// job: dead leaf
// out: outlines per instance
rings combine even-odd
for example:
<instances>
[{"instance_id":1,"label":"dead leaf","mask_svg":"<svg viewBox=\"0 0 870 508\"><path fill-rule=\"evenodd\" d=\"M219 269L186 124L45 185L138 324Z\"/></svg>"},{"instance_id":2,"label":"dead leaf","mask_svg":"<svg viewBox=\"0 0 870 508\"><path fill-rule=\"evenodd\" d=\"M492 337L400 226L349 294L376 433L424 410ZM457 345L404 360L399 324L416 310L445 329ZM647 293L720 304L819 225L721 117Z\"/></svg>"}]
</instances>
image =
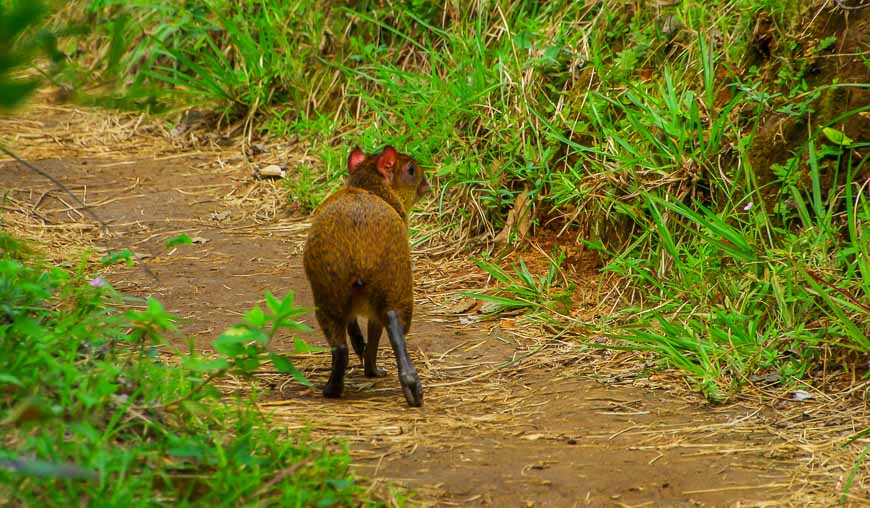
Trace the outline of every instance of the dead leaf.
<instances>
[{"instance_id":1,"label":"dead leaf","mask_svg":"<svg viewBox=\"0 0 870 508\"><path fill-rule=\"evenodd\" d=\"M458 314L467 312L473 308L477 304L477 300L473 298L462 298L457 300L451 305L446 309L448 313L453 314Z\"/></svg>"},{"instance_id":2,"label":"dead leaf","mask_svg":"<svg viewBox=\"0 0 870 508\"><path fill-rule=\"evenodd\" d=\"M520 439L532 441L536 441L548 437L544 434L528 434L520 437L522 438Z\"/></svg>"},{"instance_id":3,"label":"dead leaf","mask_svg":"<svg viewBox=\"0 0 870 508\"><path fill-rule=\"evenodd\" d=\"M809 400L814 398L813 395L803 390L797 390L791 394L791 400L798 401L804 401Z\"/></svg>"},{"instance_id":4,"label":"dead leaf","mask_svg":"<svg viewBox=\"0 0 870 508\"><path fill-rule=\"evenodd\" d=\"M286 171L280 166L272 164L259 169L255 169L254 176L258 178L284 178L286 175Z\"/></svg>"},{"instance_id":5,"label":"dead leaf","mask_svg":"<svg viewBox=\"0 0 870 508\"><path fill-rule=\"evenodd\" d=\"M460 316L459 319L459 323L463 325L467 325L476 323L476 322L480 321L480 317L472 315L473 316Z\"/></svg>"},{"instance_id":6,"label":"dead leaf","mask_svg":"<svg viewBox=\"0 0 870 508\"><path fill-rule=\"evenodd\" d=\"M230 217L231 213L229 210L225 210L227 211L219 212L213 212L209 217L210 220L219 221L223 221Z\"/></svg>"},{"instance_id":7,"label":"dead leaf","mask_svg":"<svg viewBox=\"0 0 870 508\"><path fill-rule=\"evenodd\" d=\"M518 195L515 200L514 206L509 212L504 228L498 233L494 239L495 244L501 246L507 245L509 241L511 233L515 232L520 241L529 233L533 216L533 201L529 199L529 191L527 190Z\"/></svg>"}]
</instances>

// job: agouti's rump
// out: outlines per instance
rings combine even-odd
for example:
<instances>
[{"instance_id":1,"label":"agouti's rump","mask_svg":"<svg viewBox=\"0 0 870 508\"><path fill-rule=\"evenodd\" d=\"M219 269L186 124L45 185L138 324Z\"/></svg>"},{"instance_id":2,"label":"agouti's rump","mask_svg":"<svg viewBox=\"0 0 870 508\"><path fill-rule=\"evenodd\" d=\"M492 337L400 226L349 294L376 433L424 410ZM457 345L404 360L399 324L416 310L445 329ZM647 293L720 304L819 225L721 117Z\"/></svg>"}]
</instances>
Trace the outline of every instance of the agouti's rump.
<instances>
[{"instance_id":1,"label":"agouti's rump","mask_svg":"<svg viewBox=\"0 0 870 508\"><path fill-rule=\"evenodd\" d=\"M329 306L318 308L317 312L333 321L344 330L349 320L358 315L386 323L388 310L396 310L407 334L413 309L407 305L413 301L410 255L405 224L399 214L382 199L364 190L345 187L321 207L313 222L303 256L306 273L310 281L316 302L330 302ZM330 333L323 329L331 346L345 343L344 333Z\"/></svg>"}]
</instances>

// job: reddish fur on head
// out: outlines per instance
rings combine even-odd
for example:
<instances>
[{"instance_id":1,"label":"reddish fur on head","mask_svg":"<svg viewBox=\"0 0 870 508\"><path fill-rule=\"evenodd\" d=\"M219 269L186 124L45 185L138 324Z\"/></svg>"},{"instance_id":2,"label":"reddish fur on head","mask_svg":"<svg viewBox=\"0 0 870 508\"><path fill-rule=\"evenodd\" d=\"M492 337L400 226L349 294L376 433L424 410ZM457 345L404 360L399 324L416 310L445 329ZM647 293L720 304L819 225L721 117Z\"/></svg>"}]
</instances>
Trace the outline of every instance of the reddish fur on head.
<instances>
[{"instance_id":1,"label":"reddish fur on head","mask_svg":"<svg viewBox=\"0 0 870 508\"><path fill-rule=\"evenodd\" d=\"M429 184L422 170L410 156L400 153L392 146L388 145L379 152L371 153L366 153L355 147L348 156L348 178L347 182L349 186L361 188L373 192L389 202L402 215L406 217L414 203L429 192ZM386 190L380 187L385 184Z\"/></svg>"},{"instance_id":2,"label":"reddish fur on head","mask_svg":"<svg viewBox=\"0 0 870 508\"><path fill-rule=\"evenodd\" d=\"M398 156L398 152L391 145L384 148L378 156L376 164L379 173L386 179L389 184L392 184L393 180L394 170Z\"/></svg>"},{"instance_id":3,"label":"reddish fur on head","mask_svg":"<svg viewBox=\"0 0 870 508\"><path fill-rule=\"evenodd\" d=\"M354 173L359 167L366 159L366 155L360 148L356 147L350 154L348 158L348 169L349 173Z\"/></svg>"}]
</instances>

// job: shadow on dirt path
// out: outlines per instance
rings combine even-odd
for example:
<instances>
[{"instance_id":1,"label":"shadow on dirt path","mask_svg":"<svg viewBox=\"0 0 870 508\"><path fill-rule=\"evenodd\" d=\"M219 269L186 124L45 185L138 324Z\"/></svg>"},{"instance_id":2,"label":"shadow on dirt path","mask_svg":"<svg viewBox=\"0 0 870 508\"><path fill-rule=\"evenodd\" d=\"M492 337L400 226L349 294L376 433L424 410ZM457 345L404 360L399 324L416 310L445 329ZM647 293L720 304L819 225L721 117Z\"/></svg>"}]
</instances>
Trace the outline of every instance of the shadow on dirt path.
<instances>
[{"instance_id":1,"label":"shadow on dirt path","mask_svg":"<svg viewBox=\"0 0 870 508\"><path fill-rule=\"evenodd\" d=\"M607 386L575 375L582 366L565 369L571 359L546 350L548 338L526 345L492 329L460 324L458 317L431 303L425 292L425 272L418 274L418 308L408 344L426 390L423 409L407 408L397 381L391 352L382 341L381 362L390 375L378 380L365 379L355 358L343 400L323 400L318 390L328 375L329 353L298 355L293 360L319 388L311 390L275 373L265 372L261 380L267 394L261 405L274 413L277 424L310 431L315 438L347 440L359 472L377 484L384 480L414 489L420 502L441 506L732 506L773 505L789 491L791 462L767 454L777 439L746 424L758 410L741 406L707 407L639 388ZM248 211L255 188L272 184L252 181L244 170L226 165L225 153L211 152L190 156L170 152L170 158L70 158L41 160L41 167L81 194L112 227L111 248L128 248L142 257L134 268L115 266L105 275L117 289L134 296L156 296L166 308L184 319L183 328L198 348L209 349L210 341L261 299L265 290L280 296L292 289L301 305L313 304L301 265L301 248L308 225L300 219L252 220ZM15 163L0 163L3 185L19 203L29 203L42 219L60 225L81 219L58 199L40 199L48 184ZM166 250L166 240L183 232L202 243ZM272 345L276 351L291 352L292 338L283 337ZM324 344L318 330L304 339L311 344ZM438 270L438 260L427 260L425 266ZM242 386L229 383L223 388L243 390Z\"/></svg>"}]
</instances>

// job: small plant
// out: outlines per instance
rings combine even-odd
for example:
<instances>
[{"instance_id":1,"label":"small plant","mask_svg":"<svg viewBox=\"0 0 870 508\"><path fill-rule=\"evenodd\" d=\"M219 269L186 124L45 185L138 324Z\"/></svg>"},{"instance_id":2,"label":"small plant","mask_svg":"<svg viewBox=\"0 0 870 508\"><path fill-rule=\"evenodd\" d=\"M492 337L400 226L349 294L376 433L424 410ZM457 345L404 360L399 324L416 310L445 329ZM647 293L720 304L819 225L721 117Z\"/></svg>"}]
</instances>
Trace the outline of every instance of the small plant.
<instances>
[{"instance_id":1,"label":"small plant","mask_svg":"<svg viewBox=\"0 0 870 508\"><path fill-rule=\"evenodd\" d=\"M191 238L186 234L182 234L171 238L166 241L166 248L169 249L181 245L191 245L193 242Z\"/></svg>"},{"instance_id":2,"label":"small plant","mask_svg":"<svg viewBox=\"0 0 870 508\"><path fill-rule=\"evenodd\" d=\"M561 266L565 258L565 251L554 246L553 254L546 274L536 278L530 271L524 260L520 258L518 264L512 265L512 273L485 257L476 260L476 264L501 284L488 292L462 292L466 296L493 303L503 310L523 310L557 312L561 313L570 308L573 285L567 283L561 275Z\"/></svg>"},{"instance_id":3,"label":"small plant","mask_svg":"<svg viewBox=\"0 0 870 508\"><path fill-rule=\"evenodd\" d=\"M110 505L142 506L155 504L272 504L298 506L374 505L350 475L347 452L330 452L298 435L271 428L256 406L256 396L224 402L211 382L226 373L250 375L267 359L302 382L308 382L287 358L264 351L264 343L278 331L306 329L292 318L305 310L295 306L292 293L281 300L266 294L266 312L257 307L247 313L243 324L231 329L214 342L220 357L205 357L197 353L165 353L166 334L176 331L175 320L155 299L148 299L144 308L121 312L115 309L125 301L102 279L31 264L17 242L0 232L0 394L0 496L14 506L68 506L70 499L99 499ZM297 340L297 349L305 350L305 344Z\"/></svg>"},{"instance_id":4,"label":"small plant","mask_svg":"<svg viewBox=\"0 0 870 508\"><path fill-rule=\"evenodd\" d=\"M292 318L309 310L294 306L294 295L290 291L282 301L277 299L268 291L265 296L268 313L263 311L258 305L245 314L244 323L235 326L224 332L214 343L215 349L227 358L210 363L210 367L220 373L231 373L237 375L251 376L267 357L279 372L291 374L297 381L307 386L312 385L299 370L285 357L275 353L266 352L265 348L277 332L285 330L308 332L311 328L295 321ZM297 337L296 341L297 351L302 352L309 348Z\"/></svg>"}]
</instances>

